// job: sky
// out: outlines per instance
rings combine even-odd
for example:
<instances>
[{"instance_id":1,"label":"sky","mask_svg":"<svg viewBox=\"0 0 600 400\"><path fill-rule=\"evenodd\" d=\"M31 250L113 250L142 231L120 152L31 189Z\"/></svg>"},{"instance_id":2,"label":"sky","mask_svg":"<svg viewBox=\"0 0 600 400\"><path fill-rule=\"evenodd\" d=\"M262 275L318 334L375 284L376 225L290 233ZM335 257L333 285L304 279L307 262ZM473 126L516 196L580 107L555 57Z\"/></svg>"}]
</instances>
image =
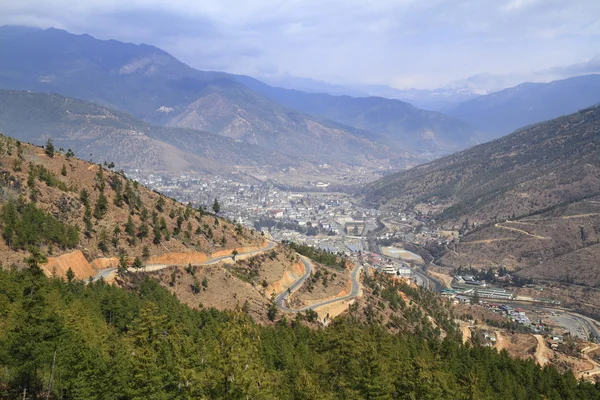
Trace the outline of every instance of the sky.
<instances>
[{"instance_id":1,"label":"sky","mask_svg":"<svg viewBox=\"0 0 600 400\"><path fill-rule=\"evenodd\" d=\"M365 84L381 84L400 89L414 88L430 89L451 85L493 86L494 90L526 81L546 81L600 71L600 1L594 0L118 0L0 0L0 24L54 27L77 33L88 33L98 38L152 44L165 50L195 68L245 74L264 79L290 76L308 78L344 85Z\"/></svg>"}]
</instances>

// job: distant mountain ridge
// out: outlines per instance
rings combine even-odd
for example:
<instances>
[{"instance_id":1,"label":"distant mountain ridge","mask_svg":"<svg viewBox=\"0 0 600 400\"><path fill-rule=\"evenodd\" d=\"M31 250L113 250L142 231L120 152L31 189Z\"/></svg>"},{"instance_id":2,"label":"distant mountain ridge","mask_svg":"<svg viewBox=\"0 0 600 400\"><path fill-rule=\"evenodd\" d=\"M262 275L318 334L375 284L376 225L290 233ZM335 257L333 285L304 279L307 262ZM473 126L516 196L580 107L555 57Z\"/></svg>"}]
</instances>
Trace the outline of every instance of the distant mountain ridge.
<instances>
[{"instance_id":1,"label":"distant mountain ridge","mask_svg":"<svg viewBox=\"0 0 600 400\"><path fill-rule=\"evenodd\" d=\"M46 30L0 26L0 88L59 93L124 111L153 124L199 129L212 133L249 142L293 156L298 152L316 164L340 162L359 164L366 158L374 161L382 159L389 160L399 167L416 162L409 150L416 147L404 140L402 133L407 132L412 136L413 130L405 127L392 116L390 124L386 121L391 115L383 113L375 113L374 120L381 120L379 126L382 130L390 129L394 132L367 132L369 127L378 127L377 124L360 124L358 120L345 119L337 120L318 115L314 117L276 101L241 83L233 76L225 73L198 71L182 63L163 51L152 46L127 44L111 40L105 41L97 40L88 35L75 35L56 29ZM420 133L424 138L418 148L425 153L446 153L473 143L466 125L436 114L434 127L426 120L432 118L426 111L414 109L408 119L417 126L424 126ZM466 127L453 140L455 124ZM384 143L377 139L386 137L396 140L391 149L388 141ZM371 109L358 109L360 115L368 116ZM406 114L402 106L393 112Z\"/></svg>"},{"instance_id":2,"label":"distant mountain ridge","mask_svg":"<svg viewBox=\"0 0 600 400\"><path fill-rule=\"evenodd\" d=\"M42 145L51 137L56 147L71 148L78 156L98 162L115 162L119 168L169 173L180 172L189 170L214 174L230 173L237 166L259 166L278 169L282 165L298 167L310 164L300 156L290 157L258 146L197 130L159 127L139 120L127 114L109 109L98 105L53 94L37 93L22 91L0 90L0 132L10 135L22 141Z\"/></svg>"},{"instance_id":3,"label":"distant mountain ridge","mask_svg":"<svg viewBox=\"0 0 600 400\"><path fill-rule=\"evenodd\" d=\"M509 133L519 128L535 123L559 117L596 104L600 101L600 75L594 74L565 79L547 83L524 83L517 86L445 107L441 112L465 121L489 134L488 139L492 139Z\"/></svg>"},{"instance_id":4,"label":"distant mountain ridge","mask_svg":"<svg viewBox=\"0 0 600 400\"><path fill-rule=\"evenodd\" d=\"M312 115L334 121L372 133L371 138L397 148L407 147L418 153L431 152L439 154L453 152L479 143L481 134L464 122L437 112L421 110L406 102L378 97L361 97L337 96L321 93L309 93L270 86L250 77L238 76L240 82L285 106Z\"/></svg>"},{"instance_id":5,"label":"distant mountain ridge","mask_svg":"<svg viewBox=\"0 0 600 400\"><path fill-rule=\"evenodd\" d=\"M367 84L333 84L317 80L284 75L276 77L263 78L259 79L271 86L276 87L312 93L328 94L336 96L367 97L381 97L389 99L399 100L410 103L416 107L425 110L438 111L444 107L481 96L487 92L475 89L466 82L457 83L435 89L397 89L387 85Z\"/></svg>"}]
</instances>

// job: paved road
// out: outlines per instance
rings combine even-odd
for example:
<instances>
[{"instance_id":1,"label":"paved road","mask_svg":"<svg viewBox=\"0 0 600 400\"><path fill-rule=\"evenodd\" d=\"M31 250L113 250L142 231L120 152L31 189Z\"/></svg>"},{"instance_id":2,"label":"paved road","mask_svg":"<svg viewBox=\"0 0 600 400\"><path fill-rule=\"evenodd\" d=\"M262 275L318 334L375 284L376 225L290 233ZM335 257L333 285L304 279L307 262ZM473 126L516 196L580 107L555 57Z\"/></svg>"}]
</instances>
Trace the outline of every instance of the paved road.
<instances>
[{"instance_id":1,"label":"paved road","mask_svg":"<svg viewBox=\"0 0 600 400\"><path fill-rule=\"evenodd\" d=\"M424 281L428 282L428 286L427 287L432 290L439 293L443 288L444 287L442 283L428 275L423 271L414 269L414 273Z\"/></svg>"},{"instance_id":2,"label":"paved road","mask_svg":"<svg viewBox=\"0 0 600 400\"><path fill-rule=\"evenodd\" d=\"M278 296L276 297L275 302L279 308L287 312L294 312L294 310L287 307L282 304L286 301L289 295L294 292L302 286L307 278L312 274L313 268L311 261L305 256L300 256L300 259L303 264L305 268L305 273L297 280L286 290Z\"/></svg>"},{"instance_id":3,"label":"paved road","mask_svg":"<svg viewBox=\"0 0 600 400\"><path fill-rule=\"evenodd\" d=\"M147 264L138 270L133 269L129 269L129 272L146 272L147 268L151 268L152 272L170 267L186 267L191 264L187 263L185 264ZM267 241L267 246L263 248L256 250L246 252L238 253L236 257L247 255L252 255L259 254L272 249L276 246L276 243L271 241ZM192 264L192 266L205 266L215 264L224 260L231 259L232 255L227 255L223 256L217 257L208 260L208 261L196 264ZM117 271L117 268L107 268L99 271L92 281L96 281L102 278L106 279L109 276Z\"/></svg>"},{"instance_id":4,"label":"paved road","mask_svg":"<svg viewBox=\"0 0 600 400\"><path fill-rule=\"evenodd\" d=\"M592 323L590 318L583 316L580 315L573 312L566 312L570 315L578 319L578 320L582 325L587 332L586 333L590 334L594 338L597 343L600 343L600 331L596 326L594 323Z\"/></svg>"},{"instance_id":5,"label":"paved road","mask_svg":"<svg viewBox=\"0 0 600 400\"><path fill-rule=\"evenodd\" d=\"M521 307L525 309L540 309L549 312L561 311L575 319L584 327L588 334L590 334L595 338L596 342L600 343L600 331L597 326L598 321L578 313L576 311L566 308L558 306L554 307L530 301L508 300L496 299L491 299L489 300L497 303L508 304L517 307Z\"/></svg>"},{"instance_id":6,"label":"paved road","mask_svg":"<svg viewBox=\"0 0 600 400\"><path fill-rule=\"evenodd\" d=\"M281 294L276 299L276 303L280 309L286 312L302 312L311 309L319 308L319 307L335 303L349 300L357 297L360 291L360 284L358 275L362 267L358 263L350 274L352 286L351 293L345 296L327 300L303 307L297 309L293 309L283 305L284 300L287 300L288 290ZM310 272L306 277L306 273L301 278L291 286L296 288L291 290L291 293L299 287L310 274ZM302 256L302 260L306 267L309 264L312 272L312 266L311 261ZM295 285L300 281L302 281L296 286Z\"/></svg>"}]
</instances>

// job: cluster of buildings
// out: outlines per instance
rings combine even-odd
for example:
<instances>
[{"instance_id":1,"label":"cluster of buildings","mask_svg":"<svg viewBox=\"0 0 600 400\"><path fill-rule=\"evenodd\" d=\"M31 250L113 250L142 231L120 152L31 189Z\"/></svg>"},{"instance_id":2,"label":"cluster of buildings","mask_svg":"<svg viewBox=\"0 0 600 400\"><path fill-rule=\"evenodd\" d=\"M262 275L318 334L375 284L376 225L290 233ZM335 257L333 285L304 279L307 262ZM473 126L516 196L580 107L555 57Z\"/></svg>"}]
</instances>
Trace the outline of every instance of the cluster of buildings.
<instances>
[{"instance_id":1,"label":"cluster of buildings","mask_svg":"<svg viewBox=\"0 0 600 400\"><path fill-rule=\"evenodd\" d=\"M381 256L380 254L365 252L360 260L364 265L393 277L412 278L413 272L409 265L399 260Z\"/></svg>"},{"instance_id":2,"label":"cluster of buildings","mask_svg":"<svg viewBox=\"0 0 600 400\"><path fill-rule=\"evenodd\" d=\"M428 227L429 221L418 213L398 213L384 215L378 210L359 207L351 202L348 194L324 191L330 184L322 181L313 182L302 191L285 189L268 181L249 183L226 177L201 175L192 173L183 173L178 176L163 176L156 174L145 174L135 170L127 172L128 176L151 188L179 201L210 210L216 198L220 206L220 214L251 229L262 231L275 241L290 241L345 255L369 267L396 277L412 278L413 274L409 265L401 259L380 256L369 252L369 247L364 238L369 231L381 230L381 220L391 220L390 229L384 229L376 239L398 242L423 242L440 237L436 231Z\"/></svg>"},{"instance_id":3,"label":"cluster of buildings","mask_svg":"<svg viewBox=\"0 0 600 400\"><path fill-rule=\"evenodd\" d=\"M452 286L457 286L465 285L467 286L486 287L487 285L485 281L481 281L477 280L474 276L468 275L457 275L453 277Z\"/></svg>"}]
</instances>

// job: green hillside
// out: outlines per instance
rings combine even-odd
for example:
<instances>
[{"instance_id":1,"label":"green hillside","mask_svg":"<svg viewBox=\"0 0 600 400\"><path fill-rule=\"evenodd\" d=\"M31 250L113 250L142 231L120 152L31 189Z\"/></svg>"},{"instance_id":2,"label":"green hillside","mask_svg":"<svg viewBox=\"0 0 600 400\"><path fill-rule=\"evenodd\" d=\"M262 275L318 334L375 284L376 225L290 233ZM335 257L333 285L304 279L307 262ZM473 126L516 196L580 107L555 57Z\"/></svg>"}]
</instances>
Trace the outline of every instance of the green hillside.
<instances>
[{"instance_id":1,"label":"green hillside","mask_svg":"<svg viewBox=\"0 0 600 400\"><path fill-rule=\"evenodd\" d=\"M404 336L392 335L377 325L365 325L350 317L337 320L329 328L312 330L302 325L300 315L296 321L281 320L273 326L259 327L242 311L222 313L213 309L197 311L181 304L154 280L144 279L124 290L101 282L87 285L46 278L36 267L19 272L0 271L0 396L4 398L41 398L194 399L201 398L224 399L474 399L600 399L600 387L587 383L579 383L570 372L562 375L552 367L541 368L530 361L517 360L489 348L463 346L456 338L447 338L443 341L425 341L418 335Z\"/></svg>"}]
</instances>

